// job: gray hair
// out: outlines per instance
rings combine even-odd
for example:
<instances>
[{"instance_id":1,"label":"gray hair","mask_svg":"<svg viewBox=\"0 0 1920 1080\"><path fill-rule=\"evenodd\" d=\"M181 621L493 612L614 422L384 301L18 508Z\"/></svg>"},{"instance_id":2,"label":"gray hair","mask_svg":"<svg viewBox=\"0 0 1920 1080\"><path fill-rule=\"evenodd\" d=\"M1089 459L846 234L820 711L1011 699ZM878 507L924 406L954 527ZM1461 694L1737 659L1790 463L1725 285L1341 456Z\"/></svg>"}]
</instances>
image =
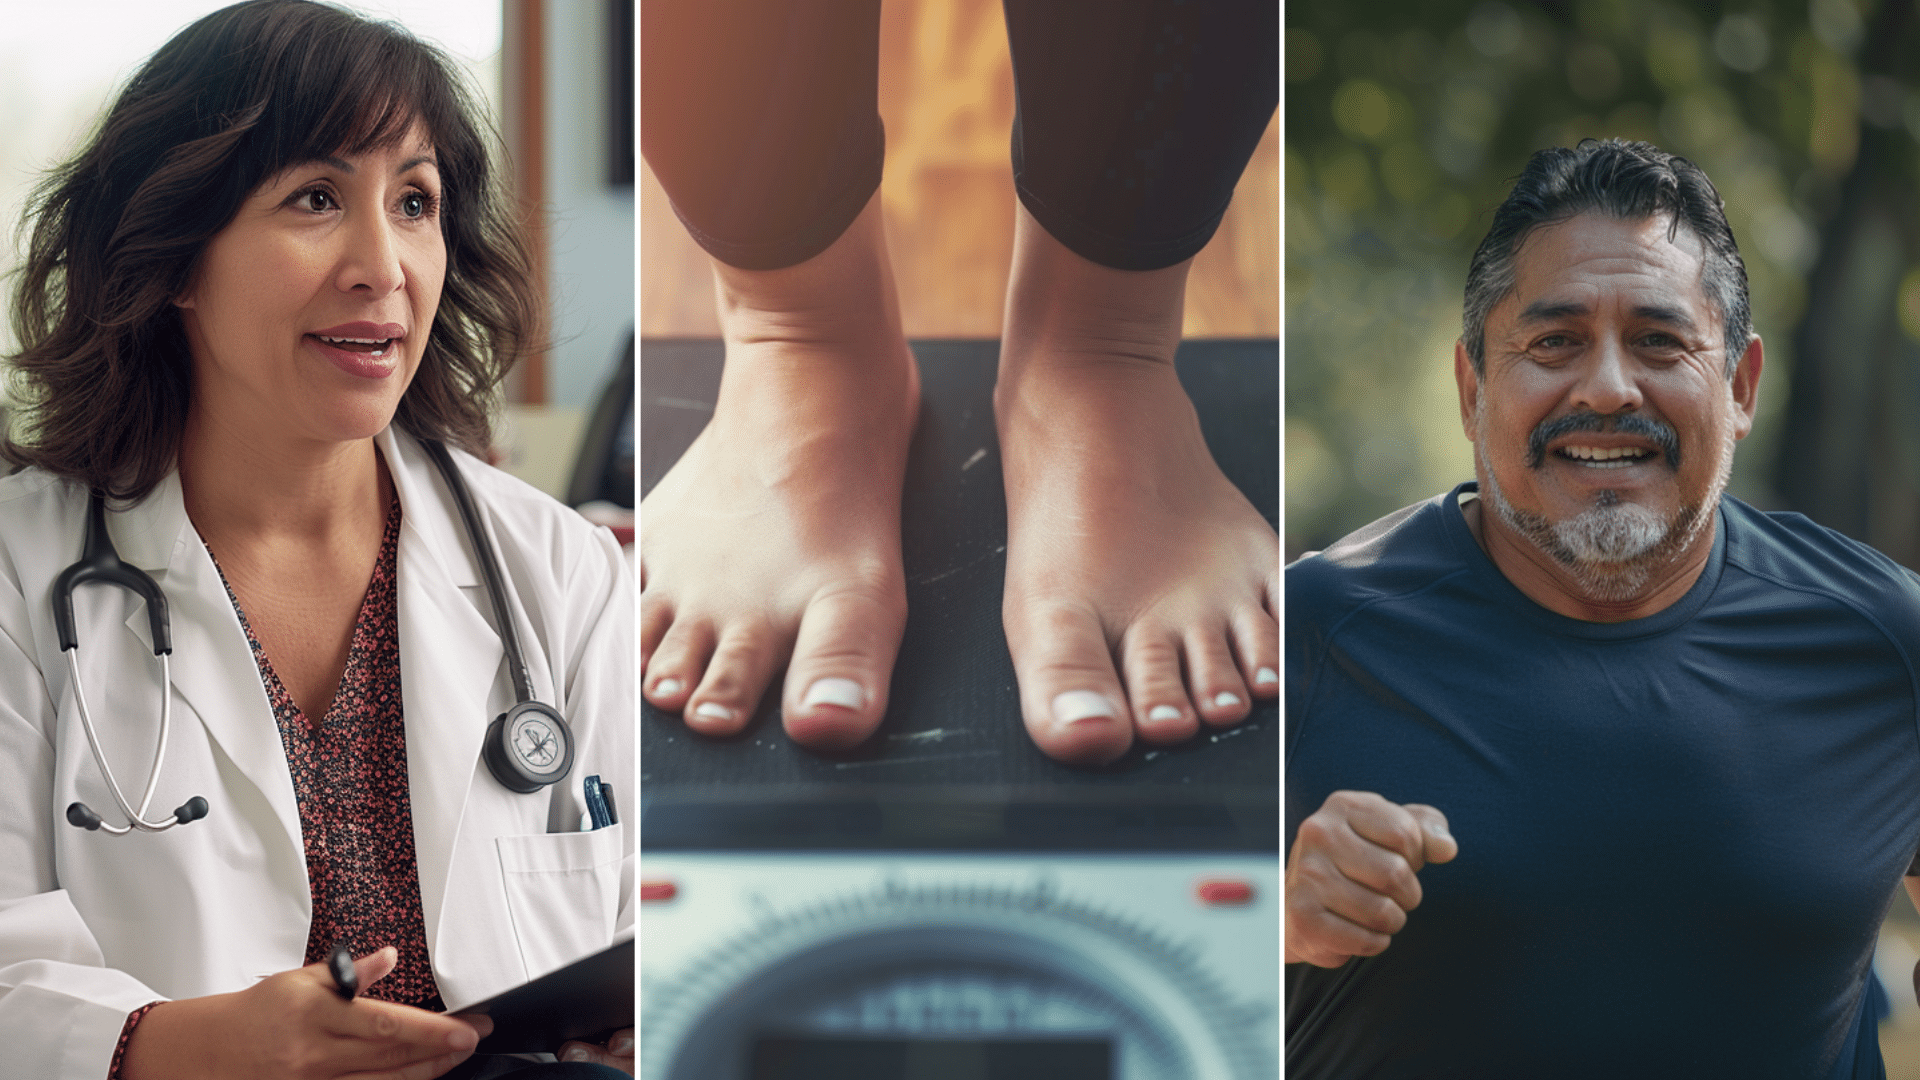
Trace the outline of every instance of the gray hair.
<instances>
[{"instance_id":1,"label":"gray hair","mask_svg":"<svg viewBox=\"0 0 1920 1080\"><path fill-rule=\"evenodd\" d=\"M1686 159L1641 142L1586 139L1573 149L1555 147L1535 153L1499 209L1470 263L1464 297L1462 342L1477 374L1484 374L1485 321L1492 308L1515 288L1514 254L1533 230L1591 212L1630 222L1669 214L1672 237L1682 225L1704 242L1702 288L1722 319L1727 375L1730 379L1752 334L1746 270L1717 192L1702 170Z\"/></svg>"}]
</instances>

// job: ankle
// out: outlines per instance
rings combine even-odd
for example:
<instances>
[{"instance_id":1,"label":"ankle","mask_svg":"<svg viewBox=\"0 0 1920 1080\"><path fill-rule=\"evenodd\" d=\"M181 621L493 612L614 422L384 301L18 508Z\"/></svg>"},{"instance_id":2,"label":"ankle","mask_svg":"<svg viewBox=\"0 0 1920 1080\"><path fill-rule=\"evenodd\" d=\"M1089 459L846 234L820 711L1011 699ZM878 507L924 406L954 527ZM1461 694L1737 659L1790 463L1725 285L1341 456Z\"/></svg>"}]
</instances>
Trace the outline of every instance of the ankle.
<instances>
[{"instance_id":1,"label":"ankle","mask_svg":"<svg viewBox=\"0 0 1920 1080\"><path fill-rule=\"evenodd\" d=\"M1054 239L1022 206L1017 211L1014 261L1004 320L1000 369L1002 382L1014 381L1035 366L1075 368L1146 365L1170 367L1181 339L1185 284L1191 260L1153 271L1122 271L1091 262Z\"/></svg>"},{"instance_id":2,"label":"ankle","mask_svg":"<svg viewBox=\"0 0 1920 1080\"><path fill-rule=\"evenodd\" d=\"M824 251L802 263L774 270L745 270L714 261L717 307L729 350L766 343L852 354L904 353L904 337L877 193L844 234Z\"/></svg>"}]
</instances>

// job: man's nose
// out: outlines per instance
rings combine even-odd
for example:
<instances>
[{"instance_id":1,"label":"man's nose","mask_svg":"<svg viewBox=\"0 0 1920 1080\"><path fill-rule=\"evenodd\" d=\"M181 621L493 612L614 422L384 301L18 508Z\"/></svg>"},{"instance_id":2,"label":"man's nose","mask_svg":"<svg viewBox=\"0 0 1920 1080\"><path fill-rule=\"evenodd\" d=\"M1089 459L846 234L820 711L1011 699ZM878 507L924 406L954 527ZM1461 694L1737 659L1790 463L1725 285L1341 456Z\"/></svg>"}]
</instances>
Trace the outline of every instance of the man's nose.
<instances>
[{"instance_id":1,"label":"man's nose","mask_svg":"<svg viewBox=\"0 0 1920 1080\"><path fill-rule=\"evenodd\" d=\"M374 297L385 297L405 284L405 271L400 262L398 241L393 227L383 213L361 215L345 229L345 243L336 277L337 286L344 292L368 292Z\"/></svg>"},{"instance_id":2,"label":"man's nose","mask_svg":"<svg viewBox=\"0 0 1920 1080\"><path fill-rule=\"evenodd\" d=\"M1577 381L1570 395L1569 404L1577 408L1582 407L1603 415L1638 409L1644 400L1637 379L1637 370L1630 352L1618 341L1606 340L1597 344L1582 361Z\"/></svg>"}]
</instances>

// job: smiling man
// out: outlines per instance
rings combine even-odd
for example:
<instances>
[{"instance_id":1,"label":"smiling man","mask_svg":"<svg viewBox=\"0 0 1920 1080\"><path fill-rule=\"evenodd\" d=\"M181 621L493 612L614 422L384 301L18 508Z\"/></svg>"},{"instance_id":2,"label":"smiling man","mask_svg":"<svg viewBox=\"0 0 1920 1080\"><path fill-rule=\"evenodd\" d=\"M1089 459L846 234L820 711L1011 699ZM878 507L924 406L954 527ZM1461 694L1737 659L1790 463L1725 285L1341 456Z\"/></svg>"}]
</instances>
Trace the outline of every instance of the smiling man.
<instances>
[{"instance_id":1,"label":"smiling man","mask_svg":"<svg viewBox=\"0 0 1920 1080\"><path fill-rule=\"evenodd\" d=\"M1697 166L1642 143L1593 142L1537 153L1499 210L1469 269L1462 336L1454 354L1462 422L1475 450L1477 480L1373 524L1287 570L1288 1076L1298 1077L1884 1077L1867 974L1878 927L1920 843L1920 579L1868 548L1793 514L1760 513L1724 493L1736 442L1750 431L1765 352L1750 326L1744 268L1717 193Z\"/></svg>"}]
</instances>

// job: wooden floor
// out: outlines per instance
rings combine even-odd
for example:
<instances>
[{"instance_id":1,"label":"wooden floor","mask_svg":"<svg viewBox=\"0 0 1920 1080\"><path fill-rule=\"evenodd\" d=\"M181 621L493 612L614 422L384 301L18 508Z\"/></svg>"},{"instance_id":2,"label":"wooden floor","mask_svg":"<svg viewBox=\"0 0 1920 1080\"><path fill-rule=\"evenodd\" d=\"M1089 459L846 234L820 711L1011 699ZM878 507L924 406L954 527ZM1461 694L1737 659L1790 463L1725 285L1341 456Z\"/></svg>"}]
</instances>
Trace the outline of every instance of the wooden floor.
<instances>
[{"instance_id":1,"label":"wooden floor","mask_svg":"<svg viewBox=\"0 0 1920 1080\"><path fill-rule=\"evenodd\" d=\"M998 337L1011 248L1014 205L1008 149L1015 100L1000 0L887 0L883 7L879 105L888 136L882 201L907 335L911 337ZM1188 287L1185 332L1188 337L1279 336L1279 154L1277 118L1270 123L1214 240L1196 259ZM641 336L711 336L719 334L706 255L687 238L650 171L640 179L641 307L639 322Z\"/></svg>"}]
</instances>

